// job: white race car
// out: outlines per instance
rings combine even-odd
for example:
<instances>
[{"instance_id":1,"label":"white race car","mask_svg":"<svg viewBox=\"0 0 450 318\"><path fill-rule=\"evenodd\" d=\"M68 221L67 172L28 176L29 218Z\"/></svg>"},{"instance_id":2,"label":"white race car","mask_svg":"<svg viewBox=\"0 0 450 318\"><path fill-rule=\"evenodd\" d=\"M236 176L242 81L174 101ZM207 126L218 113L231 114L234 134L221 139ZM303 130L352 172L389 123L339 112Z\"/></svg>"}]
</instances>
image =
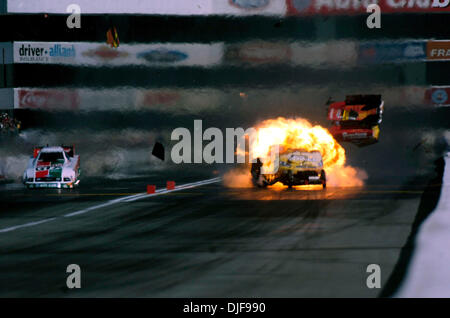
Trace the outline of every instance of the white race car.
<instances>
[{"instance_id":1,"label":"white race car","mask_svg":"<svg viewBox=\"0 0 450 318\"><path fill-rule=\"evenodd\" d=\"M72 188L79 184L80 168L80 160L79 155L75 155L73 146L49 147L35 147L33 155L29 160L28 165L24 173L23 180L24 184L29 188Z\"/></svg>"}]
</instances>

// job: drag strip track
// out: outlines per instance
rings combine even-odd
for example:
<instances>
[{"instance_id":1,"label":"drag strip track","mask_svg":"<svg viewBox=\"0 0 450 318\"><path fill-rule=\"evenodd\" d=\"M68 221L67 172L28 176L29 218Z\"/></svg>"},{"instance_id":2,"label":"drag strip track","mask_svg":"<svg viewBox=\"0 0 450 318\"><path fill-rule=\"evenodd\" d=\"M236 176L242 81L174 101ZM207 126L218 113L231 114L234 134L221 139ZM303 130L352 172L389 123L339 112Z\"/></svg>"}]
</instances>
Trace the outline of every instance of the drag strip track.
<instances>
[{"instance_id":1,"label":"drag strip track","mask_svg":"<svg viewBox=\"0 0 450 318\"><path fill-rule=\"evenodd\" d=\"M431 201L439 187L427 187L433 178L432 160L438 152L438 143L424 142L432 137L424 132L436 122L434 117L411 115L409 109L385 112L383 126L383 138L379 143L366 148L346 147L348 164L365 170L369 177L364 187L356 188L329 187L319 191L257 189L253 188L226 188L215 178L221 170L216 167L187 164L176 169L169 165L163 169L140 174L140 179L120 178L115 180L86 176L77 191L29 191L12 185L0 189L0 250L0 296L87 297L378 297L386 286L409 237L421 205ZM79 264L82 272L82 289L69 291L66 286L68 264ZM369 289L366 284L368 264L379 264L381 269L381 289ZM153 195L142 193L148 183L163 187L168 179L186 186L171 192L161 191ZM82 147L82 158L97 158L97 142ZM238 126L237 121L224 121L229 127ZM192 183L193 180L209 180L210 184ZM437 117L445 118L446 113L438 112ZM424 130L424 118L430 121ZM269 113L264 117L276 116Z\"/></svg>"},{"instance_id":2,"label":"drag strip track","mask_svg":"<svg viewBox=\"0 0 450 318\"><path fill-rule=\"evenodd\" d=\"M100 196L81 196L61 201L57 196L35 198L34 211L0 214L0 223L23 224L25 219L32 218L32 222L50 218L51 222L37 224L1 234L0 285L0 296L68 296L233 297L239 296L293 297L336 296L377 297L380 290L366 288L366 265L376 263L382 267L382 285L387 281L410 231L424 187L417 183L408 185L396 184L372 185L361 188L329 188L317 191L289 190L276 191L250 188L234 189L226 188L215 178L203 183L191 183L172 192L161 191L152 195L118 196L113 205ZM74 263L80 265L82 272L82 289L69 291L66 287L66 266ZM55 204L39 206L49 199ZM91 209L95 207L95 213L78 213Z\"/></svg>"}]
</instances>

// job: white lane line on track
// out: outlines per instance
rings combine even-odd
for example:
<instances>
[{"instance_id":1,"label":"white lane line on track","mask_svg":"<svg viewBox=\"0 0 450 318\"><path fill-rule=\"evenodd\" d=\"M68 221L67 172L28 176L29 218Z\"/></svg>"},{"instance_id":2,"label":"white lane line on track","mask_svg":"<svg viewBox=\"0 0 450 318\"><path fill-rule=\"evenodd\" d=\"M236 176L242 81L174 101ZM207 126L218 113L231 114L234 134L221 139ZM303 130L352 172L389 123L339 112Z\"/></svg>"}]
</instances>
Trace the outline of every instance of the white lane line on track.
<instances>
[{"instance_id":1,"label":"white lane line on track","mask_svg":"<svg viewBox=\"0 0 450 318\"><path fill-rule=\"evenodd\" d=\"M13 231L22 228L29 227L45 223L52 221L56 219L54 216L53 218L43 219L43 220L31 222L20 225L14 226L0 230L0 233L3 233Z\"/></svg>"},{"instance_id":2,"label":"white lane line on track","mask_svg":"<svg viewBox=\"0 0 450 318\"><path fill-rule=\"evenodd\" d=\"M157 190L152 194L142 193L128 196L117 199L111 200L107 202L84 209L66 214L62 216L58 217L54 217L36 221L31 222L2 229L0 229L0 233L4 233L13 231L19 229L23 228L30 227L53 221L57 219L66 218L75 216L87 213L97 209L123 202L132 202L138 200L173 192L197 187L209 184L216 183L221 181L221 177L200 181L184 184L176 187L172 190L162 189Z\"/></svg>"}]
</instances>

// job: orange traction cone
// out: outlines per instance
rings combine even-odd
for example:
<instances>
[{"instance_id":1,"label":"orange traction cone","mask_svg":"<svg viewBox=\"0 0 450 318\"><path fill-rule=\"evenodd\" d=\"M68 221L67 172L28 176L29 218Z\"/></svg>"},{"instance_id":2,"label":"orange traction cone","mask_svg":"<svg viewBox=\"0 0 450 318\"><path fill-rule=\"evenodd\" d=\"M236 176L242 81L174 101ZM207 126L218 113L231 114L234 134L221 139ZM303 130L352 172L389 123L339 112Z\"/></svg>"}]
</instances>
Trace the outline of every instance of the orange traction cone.
<instances>
[{"instance_id":1,"label":"orange traction cone","mask_svg":"<svg viewBox=\"0 0 450 318\"><path fill-rule=\"evenodd\" d=\"M167 181L167 185L166 186L167 190L171 190L175 189L175 182L173 181Z\"/></svg>"},{"instance_id":2,"label":"orange traction cone","mask_svg":"<svg viewBox=\"0 0 450 318\"><path fill-rule=\"evenodd\" d=\"M156 187L155 185L147 185L147 194L151 194L155 193Z\"/></svg>"}]
</instances>

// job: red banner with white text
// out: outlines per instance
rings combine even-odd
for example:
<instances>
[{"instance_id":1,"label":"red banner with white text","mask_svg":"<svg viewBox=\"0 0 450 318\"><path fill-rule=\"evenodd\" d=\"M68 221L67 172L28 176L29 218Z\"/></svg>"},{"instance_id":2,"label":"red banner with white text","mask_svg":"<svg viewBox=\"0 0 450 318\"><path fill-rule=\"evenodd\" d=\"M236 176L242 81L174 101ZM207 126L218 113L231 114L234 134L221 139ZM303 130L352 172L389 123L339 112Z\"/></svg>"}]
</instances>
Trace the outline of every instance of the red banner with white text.
<instances>
[{"instance_id":1,"label":"red banner with white text","mask_svg":"<svg viewBox=\"0 0 450 318\"><path fill-rule=\"evenodd\" d=\"M380 7L381 13L418 13L441 12L450 12L450 0L384 0L287 0L287 15L314 15L318 14L327 15L344 15L367 14L367 7L371 4L376 4ZM448 4L444 7L433 7L433 4L438 2L442 5Z\"/></svg>"}]
</instances>

